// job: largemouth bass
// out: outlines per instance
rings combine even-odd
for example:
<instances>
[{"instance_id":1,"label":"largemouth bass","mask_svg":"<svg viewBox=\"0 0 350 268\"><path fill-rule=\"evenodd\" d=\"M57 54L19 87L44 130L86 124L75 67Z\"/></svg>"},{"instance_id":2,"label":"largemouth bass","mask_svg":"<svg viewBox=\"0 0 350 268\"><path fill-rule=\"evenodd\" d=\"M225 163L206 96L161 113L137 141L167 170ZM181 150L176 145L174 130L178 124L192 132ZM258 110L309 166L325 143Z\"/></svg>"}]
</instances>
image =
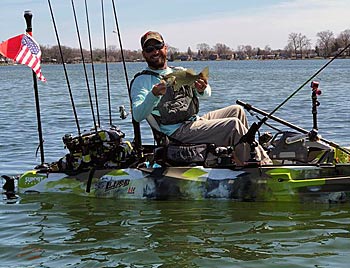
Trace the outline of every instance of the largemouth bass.
<instances>
[{"instance_id":1,"label":"largemouth bass","mask_svg":"<svg viewBox=\"0 0 350 268\"><path fill-rule=\"evenodd\" d=\"M173 86L174 91L178 91L181 87L185 85L192 86L196 80L200 78L204 78L204 79L208 80L209 76L209 67L206 67L199 73L197 75L193 69L180 70L164 76L163 78L166 82L167 86Z\"/></svg>"}]
</instances>

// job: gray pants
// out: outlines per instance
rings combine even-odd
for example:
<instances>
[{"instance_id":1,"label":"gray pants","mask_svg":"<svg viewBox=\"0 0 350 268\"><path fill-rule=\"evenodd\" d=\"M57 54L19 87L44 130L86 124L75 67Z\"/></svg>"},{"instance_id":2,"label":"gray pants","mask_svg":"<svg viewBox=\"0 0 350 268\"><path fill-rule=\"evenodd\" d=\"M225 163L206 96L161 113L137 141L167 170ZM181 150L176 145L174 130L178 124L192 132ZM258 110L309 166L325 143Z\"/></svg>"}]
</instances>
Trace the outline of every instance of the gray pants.
<instances>
[{"instance_id":1,"label":"gray pants","mask_svg":"<svg viewBox=\"0 0 350 268\"><path fill-rule=\"evenodd\" d=\"M177 130L172 135L172 137L182 142L198 144L203 143L212 143L218 146L229 146L237 144L242 136L248 131L248 125L246 115L242 107L238 105L232 105L225 108L209 112L195 121L190 121L186 122ZM250 146L246 143L240 143L234 148L236 156L241 162L247 161L250 157ZM256 147L257 160L261 160L265 164L271 163L271 161L261 146Z\"/></svg>"}]
</instances>

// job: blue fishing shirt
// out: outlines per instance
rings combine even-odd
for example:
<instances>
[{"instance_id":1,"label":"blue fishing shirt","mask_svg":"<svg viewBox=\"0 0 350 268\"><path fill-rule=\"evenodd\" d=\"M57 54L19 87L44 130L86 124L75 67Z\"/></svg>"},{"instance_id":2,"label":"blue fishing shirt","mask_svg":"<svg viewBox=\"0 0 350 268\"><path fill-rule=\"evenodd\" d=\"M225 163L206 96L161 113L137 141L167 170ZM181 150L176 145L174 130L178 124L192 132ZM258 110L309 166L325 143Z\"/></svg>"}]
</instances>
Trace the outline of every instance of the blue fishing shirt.
<instances>
[{"instance_id":1,"label":"blue fishing shirt","mask_svg":"<svg viewBox=\"0 0 350 268\"><path fill-rule=\"evenodd\" d=\"M160 83L160 78L153 75L141 75L136 77L132 84L131 91L132 108L133 118L138 122L140 122L148 117L152 112L152 114L160 116L159 111L153 109L158 105L158 104L162 96L156 96L152 93L152 89L154 85ZM181 125L183 123L176 123L178 124L164 125L160 124L160 130L164 133L169 136L173 134ZM145 69L157 73L162 76L163 76L173 72L175 69L168 67L166 69L158 70L154 70L148 67ZM196 91L197 96L200 97L211 96L211 88L209 83L203 93L199 93ZM180 69L187 70L180 67L176 67L175 71Z\"/></svg>"}]
</instances>

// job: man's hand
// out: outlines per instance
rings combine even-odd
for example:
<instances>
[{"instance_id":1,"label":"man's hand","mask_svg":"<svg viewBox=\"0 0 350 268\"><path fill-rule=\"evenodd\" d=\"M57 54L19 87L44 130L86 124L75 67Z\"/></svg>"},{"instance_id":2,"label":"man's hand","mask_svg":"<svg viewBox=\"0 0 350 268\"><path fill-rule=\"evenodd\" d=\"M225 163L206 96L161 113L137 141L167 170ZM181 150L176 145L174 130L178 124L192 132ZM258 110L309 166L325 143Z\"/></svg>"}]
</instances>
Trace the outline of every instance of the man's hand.
<instances>
[{"instance_id":1,"label":"man's hand","mask_svg":"<svg viewBox=\"0 0 350 268\"><path fill-rule=\"evenodd\" d=\"M152 89L152 93L156 96L160 96L165 95L166 91L166 85L165 81L161 81L160 83L154 85Z\"/></svg>"},{"instance_id":2,"label":"man's hand","mask_svg":"<svg viewBox=\"0 0 350 268\"><path fill-rule=\"evenodd\" d=\"M196 80L194 84L196 88L199 93L203 93L207 86L208 82L207 80L203 78L198 78L200 79Z\"/></svg>"}]
</instances>

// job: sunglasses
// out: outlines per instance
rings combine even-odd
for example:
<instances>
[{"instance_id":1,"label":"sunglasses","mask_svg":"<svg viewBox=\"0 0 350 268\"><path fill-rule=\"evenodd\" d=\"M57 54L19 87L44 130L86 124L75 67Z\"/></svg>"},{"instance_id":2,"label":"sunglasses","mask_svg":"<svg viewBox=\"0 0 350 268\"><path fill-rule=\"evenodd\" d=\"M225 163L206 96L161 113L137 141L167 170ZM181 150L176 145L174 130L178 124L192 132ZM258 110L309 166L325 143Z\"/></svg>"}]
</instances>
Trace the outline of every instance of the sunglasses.
<instances>
[{"instance_id":1,"label":"sunglasses","mask_svg":"<svg viewBox=\"0 0 350 268\"><path fill-rule=\"evenodd\" d=\"M158 50L163 49L164 45L164 43L161 43L157 44L148 46L143 49L146 53L150 53L156 50Z\"/></svg>"}]
</instances>

